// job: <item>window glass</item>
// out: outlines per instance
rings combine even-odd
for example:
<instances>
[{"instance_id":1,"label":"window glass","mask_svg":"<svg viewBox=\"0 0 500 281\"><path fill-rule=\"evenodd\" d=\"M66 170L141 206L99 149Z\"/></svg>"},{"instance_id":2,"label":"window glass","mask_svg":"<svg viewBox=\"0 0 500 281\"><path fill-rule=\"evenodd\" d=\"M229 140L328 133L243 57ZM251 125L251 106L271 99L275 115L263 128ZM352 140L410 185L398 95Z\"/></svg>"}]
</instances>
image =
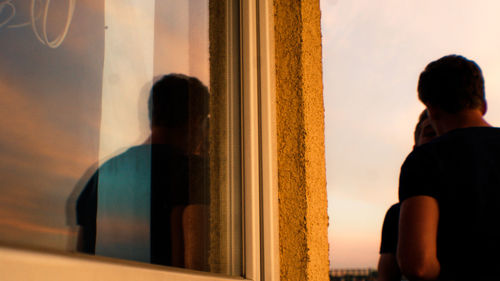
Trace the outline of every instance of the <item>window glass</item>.
<instances>
[{"instance_id":1,"label":"window glass","mask_svg":"<svg viewBox=\"0 0 500 281\"><path fill-rule=\"evenodd\" d=\"M230 274L240 274L239 270L229 269L228 264L241 264L241 259L222 252L240 252L241 239L240 218L241 202L232 198L240 192L239 184L225 178L239 178L239 162L238 129L239 104L238 92L232 77L239 77L237 73L227 73L228 65L232 63L226 56L231 45L222 40L230 30L226 23L230 13L226 1L192 0L186 1L164 0L90 0L86 1L64 0L0 1L0 94L0 168L0 242L5 244L84 253L143 262Z\"/></svg>"}]
</instances>

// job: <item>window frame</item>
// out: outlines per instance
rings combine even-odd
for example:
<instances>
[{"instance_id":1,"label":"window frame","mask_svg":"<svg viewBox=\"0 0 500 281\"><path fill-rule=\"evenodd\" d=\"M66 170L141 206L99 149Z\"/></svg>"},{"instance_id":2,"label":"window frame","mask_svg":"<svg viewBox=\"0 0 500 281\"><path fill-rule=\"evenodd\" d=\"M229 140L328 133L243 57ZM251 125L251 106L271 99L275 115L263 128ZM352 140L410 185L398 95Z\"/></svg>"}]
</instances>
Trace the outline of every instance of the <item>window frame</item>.
<instances>
[{"instance_id":1,"label":"window frame","mask_svg":"<svg viewBox=\"0 0 500 281\"><path fill-rule=\"evenodd\" d=\"M279 236L278 231L279 221L277 175L276 129L275 79L273 1L269 0L241 0L241 42L242 102L243 171L244 209L244 233L245 263L246 269L244 273L247 278L253 280L279 280Z\"/></svg>"},{"instance_id":2,"label":"window frame","mask_svg":"<svg viewBox=\"0 0 500 281\"><path fill-rule=\"evenodd\" d=\"M195 281L216 280L249 280L260 281L279 280L279 255L277 179L274 72L273 0L239 0L239 15L230 14L228 22L228 44L234 45L235 36L233 22L235 17L239 16L239 38L240 48L239 52L227 54L230 59L229 70L234 69L234 64L231 60L239 60L239 83L229 84L230 92L241 90L240 105L230 105L230 124L240 123L241 127L241 155L229 157L241 157L241 178L232 179L231 184L242 184L242 198L231 198L235 200L242 199L242 253L231 253L242 256L242 277L228 276L179 268L161 266L97 256L89 256L84 254L26 248L0 244L0 280L28 280L36 276L36 280L123 280L191 280ZM240 120L234 120L234 109L238 106L241 110ZM227 9L230 13L237 13L230 0ZM230 141L237 140L239 136L232 135ZM239 268L232 268L236 273Z\"/></svg>"}]
</instances>

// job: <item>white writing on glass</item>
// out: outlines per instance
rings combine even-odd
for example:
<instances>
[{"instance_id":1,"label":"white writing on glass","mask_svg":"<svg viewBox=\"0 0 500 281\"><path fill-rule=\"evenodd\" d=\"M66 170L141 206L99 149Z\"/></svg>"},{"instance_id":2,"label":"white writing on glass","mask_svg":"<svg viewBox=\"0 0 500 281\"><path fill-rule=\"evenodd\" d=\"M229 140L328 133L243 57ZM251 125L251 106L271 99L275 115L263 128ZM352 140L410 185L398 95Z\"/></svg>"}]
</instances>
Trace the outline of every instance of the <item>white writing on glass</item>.
<instances>
[{"instance_id":1,"label":"white writing on glass","mask_svg":"<svg viewBox=\"0 0 500 281\"><path fill-rule=\"evenodd\" d=\"M31 25L33 31L37 39L43 44L51 48L56 48L60 46L66 37L72 20L76 4L76 0L69 0L68 8L68 12L63 30L55 39L51 40L48 38L47 29L47 22L51 0L31 0L30 9L30 20L26 22L17 24L10 24L16 15L16 7L12 2L12 0L0 0L0 29L5 28L17 28L29 26ZM39 25L41 25L41 30L39 26Z\"/></svg>"}]
</instances>

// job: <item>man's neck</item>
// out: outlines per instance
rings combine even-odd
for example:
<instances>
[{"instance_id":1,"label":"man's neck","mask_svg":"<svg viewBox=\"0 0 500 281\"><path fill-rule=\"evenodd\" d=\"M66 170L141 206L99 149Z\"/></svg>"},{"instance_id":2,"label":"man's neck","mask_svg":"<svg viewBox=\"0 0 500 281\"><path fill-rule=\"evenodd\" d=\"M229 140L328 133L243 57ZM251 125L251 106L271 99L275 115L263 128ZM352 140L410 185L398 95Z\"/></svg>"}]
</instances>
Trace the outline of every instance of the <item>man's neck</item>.
<instances>
[{"instance_id":1,"label":"man's neck","mask_svg":"<svg viewBox=\"0 0 500 281\"><path fill-rule=\"evenodd\" d=\"M148 141L152 144L165 144L180 150L187 154L188 151L188 146L187 133L183 130L174 128L170 128L153 126L151 131L151 135Z\"/></svg>"},{"instance_id":2,"label":"man's neck","mask_svg":"<svg viewBox=\"0 0 500 281\"><path fill-rule=\"evenodd\" d=\"M476 127L491 127L491 125L484 119L481 110L464 110L460 112L453 114L448 113L441 111L437 111L431 112L432 119L431 121L434 125L437 131L438 135L442 135L450 131L461 128Z\"/></svg>"}]
</instances>

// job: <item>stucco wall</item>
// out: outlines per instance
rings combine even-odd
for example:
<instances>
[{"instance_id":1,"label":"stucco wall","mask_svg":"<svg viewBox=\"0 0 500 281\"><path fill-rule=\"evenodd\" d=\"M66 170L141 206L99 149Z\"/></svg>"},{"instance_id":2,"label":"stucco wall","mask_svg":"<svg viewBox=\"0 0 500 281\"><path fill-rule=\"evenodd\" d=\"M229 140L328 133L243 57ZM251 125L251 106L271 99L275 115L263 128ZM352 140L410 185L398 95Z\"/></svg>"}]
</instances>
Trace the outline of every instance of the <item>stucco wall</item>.
<instances>
[{"instance_id":1,"label":"stucco wall","mask_svg":"<svg viewBox=\"0 0 500 281\"><path fill-rule=\"evenodd\" d=\"M322 76L320 14L319 0L274 0L276 81L278 166L280 259L280 268L281 280L328 280L328 251L327 228L328 224L324 148L324 114Z\"/></svg>"},{"instance_id":2,"label":"stucco wall","mask_svg":"<svg viewBox=\"0 0 500 281\"><path fill-rule=\"evenodd\" d=\"M227 50L227 21L226 0L209 0L209 39L210 43L209 47L210 55L210 105L209 144L210 172L210 235L209 264L211 272L230 274L230 258L227 254L227 247L228 235L231 230L225 219L227 216L229 202L227 202L227 189L229 184L227 181L227 103L227 60L226 56Z\"/></svg>"}]
</instances>

